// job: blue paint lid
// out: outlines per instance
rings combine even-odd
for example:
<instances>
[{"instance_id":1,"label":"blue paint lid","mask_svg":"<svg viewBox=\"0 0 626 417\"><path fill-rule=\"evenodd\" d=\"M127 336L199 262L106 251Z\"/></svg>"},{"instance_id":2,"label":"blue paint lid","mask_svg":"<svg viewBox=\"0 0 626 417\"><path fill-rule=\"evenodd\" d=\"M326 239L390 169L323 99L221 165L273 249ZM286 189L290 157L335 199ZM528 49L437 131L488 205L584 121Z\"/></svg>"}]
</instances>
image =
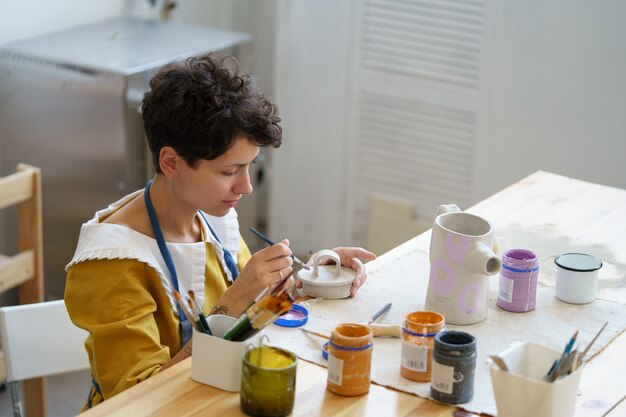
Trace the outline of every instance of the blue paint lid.
<instances>
[{"instance_id":1,"label":"blue paint lid","mask_svg":"<svg viewBox=\"0 0 626 417\"><path fill-rule=\"evenodd\" d=\"M293 304L291 309L287 312L274 321L275 324L286 327L298 327L303 325L307 323L309 314L307 309L302 306L297 304Z\"/></svg>"}]
</instances>

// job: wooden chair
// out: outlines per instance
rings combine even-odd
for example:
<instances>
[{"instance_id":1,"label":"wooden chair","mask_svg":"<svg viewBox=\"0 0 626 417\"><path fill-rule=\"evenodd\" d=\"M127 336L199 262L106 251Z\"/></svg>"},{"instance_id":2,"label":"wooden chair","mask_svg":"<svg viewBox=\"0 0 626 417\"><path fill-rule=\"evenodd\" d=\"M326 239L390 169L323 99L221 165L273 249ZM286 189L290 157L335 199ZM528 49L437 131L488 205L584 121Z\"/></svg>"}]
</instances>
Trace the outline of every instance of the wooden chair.
<instances>
[{"instance_id":1,"label":"wooden chair","mask_svg":"<svg viewBox=\"0 0 626 417\"><path fill-rule=\"evenodd\" d=\"M24 304L42 302L44 298L43 277L43 248L41 186L41 174L38 168L24 164L18 164L16 173L0 178L0 209L17 205L17 253L11 256L0 255L0 292L4 292L16 287L19 287L19 303ZM23 386L26 412L29 417L36 417L45 416L45 382L42 377L25 381Z\"/></svg>"}]
</instances>

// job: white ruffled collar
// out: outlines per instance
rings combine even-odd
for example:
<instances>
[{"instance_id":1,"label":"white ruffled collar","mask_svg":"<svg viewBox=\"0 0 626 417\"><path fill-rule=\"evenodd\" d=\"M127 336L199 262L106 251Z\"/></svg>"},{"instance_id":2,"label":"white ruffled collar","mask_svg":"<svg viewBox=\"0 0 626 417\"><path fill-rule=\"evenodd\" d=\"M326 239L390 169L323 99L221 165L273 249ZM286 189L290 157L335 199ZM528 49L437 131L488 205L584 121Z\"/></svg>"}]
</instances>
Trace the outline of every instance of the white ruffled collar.
<instances>
[{"instance_id":1,"label":"white ruffled collar","mask_svg":"<svg viewBox=\"0 0 626 417\"><path fill-rule=\"evenodd\" d=\"M76 251L70 263L66 266L66 270L78 263L89 260L102 259L135 259L146 264L155 269L167 294L174 312L179 312L173 294L174 285L169 272L158 247L156 240L127 227L109 223L100 223L101 219L105 218L138 196L144 190L139 190L95 213L93 218L82 225ZM216 255L229 280L232 282L232 277L224 259L222 244L215 238L202 218L197 214L203 229L204 242L188 243L166 243L174 261L178 278L179 289L182 295L192 290L201 306L204 299L204 278L206 259L205 243L209 243L214 247ZM220 240L236 261L238 255L240 235L236 211L232 208L229 213L221 218L204 214Z\"/></svg>"}]
</instances>

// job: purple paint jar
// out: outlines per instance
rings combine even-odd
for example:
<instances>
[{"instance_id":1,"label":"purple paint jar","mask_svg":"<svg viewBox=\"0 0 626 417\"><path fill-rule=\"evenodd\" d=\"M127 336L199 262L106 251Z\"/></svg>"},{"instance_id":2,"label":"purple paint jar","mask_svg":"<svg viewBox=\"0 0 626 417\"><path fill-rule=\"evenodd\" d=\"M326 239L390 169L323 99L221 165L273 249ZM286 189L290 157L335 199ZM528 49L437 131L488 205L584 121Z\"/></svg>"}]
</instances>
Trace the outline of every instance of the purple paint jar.
<instances>
[{"instance_id":1,"label":"purple paint jar","mask_svg":"<svg viewBox=\"0 0 626 417\"><path fill-rule=\"evenodd\" d=\"M502 265L499 283L499 288L497 304L502 309L513 312L526 312L535 309L536 301L537 280L539 268L537 256L532 251L524 249L510 249L502 256Z\"/></svg>"}]
</instances>

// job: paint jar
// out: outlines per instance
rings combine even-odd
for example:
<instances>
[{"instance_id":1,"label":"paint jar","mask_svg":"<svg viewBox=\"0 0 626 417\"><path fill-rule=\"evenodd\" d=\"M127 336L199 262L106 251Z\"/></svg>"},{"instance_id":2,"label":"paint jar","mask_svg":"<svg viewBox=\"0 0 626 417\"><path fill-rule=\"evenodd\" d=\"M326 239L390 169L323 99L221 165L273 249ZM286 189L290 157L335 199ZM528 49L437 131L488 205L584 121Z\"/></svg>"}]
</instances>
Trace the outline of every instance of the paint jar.
<instances>
[{"instance_id":1,"label":"paint jar","mask_svg":"<svg viewBox=\"0 0 626 417\"><path fill-rule=\"evenodd\" d=\"M441 331L444 325L444 318L441 314L431 311L417 311L407 314L402 330L401 376L413 381L426 382L430 381L431 377L432 361L432 354L436 334Z\"/></svg>"},{"instance_id":2,"label":"paint jar","mask_svg":"<svg viewBox=\"0 0 626 417\"><path fill-rule=\"evenodd\" d=\"M450 404L459 404L469 402L473 395L473 389L476 358L476 338L469 333L458 331L441 331L435 337L435 344L433 356L431 385L430 394L432 398L438 401Z\"/></svg>"},{"instance_id":3,"label":"paint jar","mask_svg":"<svg viewBox=\"0 0 626 417\"><path fill-rule=\"evenodd\" d=\"M343 323L335 327L332 331L329 345L327 389L336 394L346 396L355 396L367 393L370 387L371 358L373 347L373 334L370 328L366 325L350 323Z\"/></svg>"},{"instance_id":4,"label":"paint jar","mask_svg":"<svg viewBox=\"0 0 626 417\"><path fill-rule=\"evenodd\" d=\"M502 258L502 266L499 283L499 290L496 304L502 309L513 312L527 312L535 309L536 301L536 295L539 269L537 256L532 251L524 249L513 249L506 251Z\"/></svg>"},{"instance_id":5,"label":"paint jar","mask_svg":"<svg viewBox=\"0 0 626 417\"><path fill-rule=\"evenodd\" d=\"M297 358L293 353L281 348L266 346L251 348L243 354L240 400L240 406L243 412L251 416L288 416L292 411L294 406Z\"/></svg>"}]
</instances>

